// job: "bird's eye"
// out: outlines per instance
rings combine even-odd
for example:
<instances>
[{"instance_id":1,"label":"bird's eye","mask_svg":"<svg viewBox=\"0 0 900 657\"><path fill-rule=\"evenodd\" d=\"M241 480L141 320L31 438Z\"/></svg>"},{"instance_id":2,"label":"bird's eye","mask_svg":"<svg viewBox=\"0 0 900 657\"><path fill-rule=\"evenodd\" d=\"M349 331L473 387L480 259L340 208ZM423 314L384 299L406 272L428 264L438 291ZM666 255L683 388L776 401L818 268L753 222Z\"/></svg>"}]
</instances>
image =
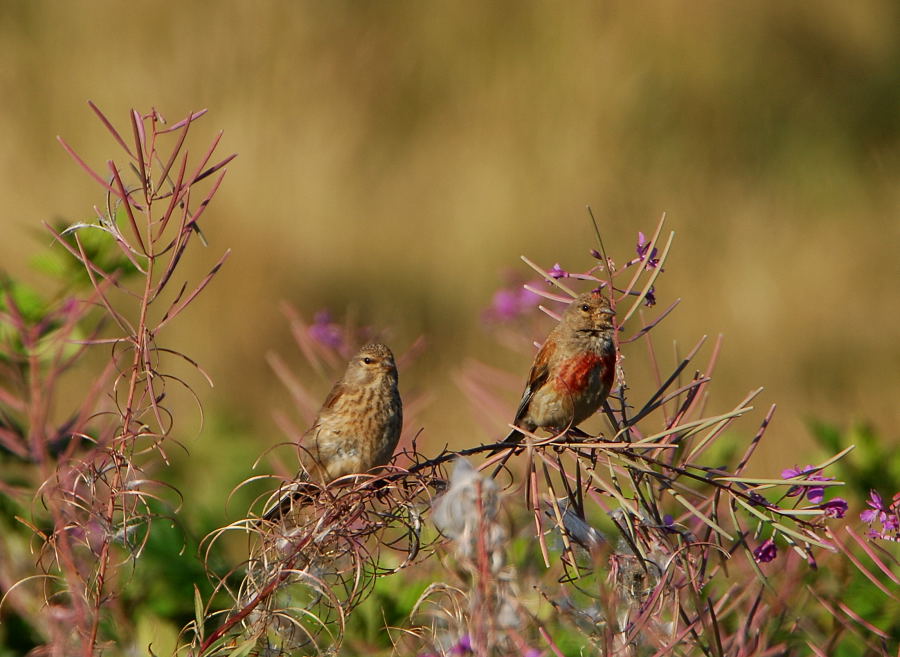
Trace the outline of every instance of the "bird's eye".
<instances>
[{"instance_id":1,"label":"bird's eye","mask_svg":"<svg viewBox=\"0 0 900 657\"><path fill-rule=\"evenodd\" d=\"M369 357L364 357L363 360L364 363L368 365L373 363L373 359Z\"/></svg>"},{"instance_id":2,"label":"bird's eye","mask_svg":"<svg viewBox=\"0 0 900 657\"><path fill-rule=\"evenodd\" d=\"M589 312L591 309L590 305L588 304L582 304L580 309L584 312Z\"/></svg>"}]
</instances>

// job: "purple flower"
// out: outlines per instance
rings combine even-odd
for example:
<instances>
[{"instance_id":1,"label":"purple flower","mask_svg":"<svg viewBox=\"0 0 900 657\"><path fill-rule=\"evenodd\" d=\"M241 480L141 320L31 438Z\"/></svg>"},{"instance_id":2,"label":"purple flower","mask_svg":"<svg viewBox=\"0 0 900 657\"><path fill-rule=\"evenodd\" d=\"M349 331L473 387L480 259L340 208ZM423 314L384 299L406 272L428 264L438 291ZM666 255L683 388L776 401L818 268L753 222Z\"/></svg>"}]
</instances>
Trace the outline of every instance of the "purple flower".
<instances>
[{"instance_id":1,"label":"purple flower","mask_svg":"<svg viewBox=\"0 0 900 657\"><path fill-rule=\"evenodd\" d=\"M636 249L639 261L643 261L648 255L649 250L649 258L647 264L648 268L656 268L659 263L657 256L658 250L654 247L650 252L650 244L643 233L639 231Z\"/></svg>"},{"instance_id":2,"label":"purple flower","mask_svg":"<svg viewBox=\"0 0 900 657\"><path fill-rule=\"evenodd\" d=\"M595 249L591 249L590 251L590 255L596 259L601 260L603 259L603 255L599 251Z\"/></svg>"},{"instance_id":3,"label":"purple flower","mask_svg":"<svg viewBox=\"0 0 900 657\"><path fill-rule=\"evenodd\" d=\"M883 526L885 531L896 532L900 529L900 518L898 518L898 514L895 512L888 515L883 521Z\"/></svg>"},{"instance_id":4,"label":"purple flower","mask_svg":"<svg viewBox=\"0 0 900 657\"><path fill-rule=\"evenodd\" d=\"M651 286L646 294L644 300L644 304L648 307L653 307L656 303L655 290L655 286Z\"/></svg>"},{"instance_id":5,"label":"purple flower","mask_svg":"<svg viewBox=\"0 0 900 657\"><path fill-rule=\"evenodd\" d=\"M518 290L519 305L522 312L531 310L539 304L542 297L528 289L523 287Z\"/></svg>"},{"instance_id":6,"label":"purple flower","mask_svg":"<svg viewBox=\"0 0 900 657\"><path fill-rule=\"evenodd\" d=\"M811 502L817 504L821 503L824 498L824 486L793 486L787 491L786 495L790 497L805 494L806 498ZM818 469L811 465L806 465L801 469L796 467L783 470L781 474L783 479L787 479L799 477L807 474L816 472ZM810 476L806 477L806 481L830 481L834 479L830 477L826 477L816 474L810 474Z\"/></svg>"},{"instance_id":7,"label":"purple flower","mask_svg":"<svg viewBox=\"0 0 900 657\"><path fill-rule=\"evenodd\" d=\"M837 497L822 504L819 506L825 513L823 514L827 517L836 518L843 518L848 510L848 503L842 498Z\"/></svg>"},{"instance_id":8,"label":"purple flower","mask_svg":"<svg viewBox=\"0 0 900 657\"><path fill-rule=\"evenodd\" d=\"M527 313L537 305L540 299L539 295L523 287L517 288L504 288L497 291L493 296L491 305L483 315L486 320L500 322L512 320Z\"/></svg>"},{"instance_id":9,"label":"purple flower","mask_svg":"<svg viewBox=\"0 0 900 657\"><path fill-rule=\"evenodd\" d=\"M325 345L334 349L338 349L342 346L344 341L342 328L333 322L331 313L327 310L320 310L315 314L313 323L308 329L308 334L315 340Z\"/></svg>"},{"instance_id":10,"label":"purple flower","mask_svg":"<svg viewBox=\"0 0 900 657\"><path fill-rule=\"evenodd\" d=\"M556 279L567 278L571 275L568 272L561 268L560 264L556 263L549 271L548 269L548 274L550 277Z\"/></svg>"},{"instance_id":11,"label":"purple flower","mask_svg":"<svg viewBox=\"0 0 900 657\"><path fill-rule=\"evenodd\" d=\"M867 503L870 508L860 513L860 519L865 523L870 524L878 520L880 516L886 515L887 508L885 506L883 500L878 492L872 489Z\"/></svg>"},{"instance_id":12,"label":"purple flower","mask_svg":"<svg viewBox=\"0 0 900 657\"><path fill-rule=\"evenodd\" d=\"M894 505L887 505L877 491L871 490L867 503L870 508L860 513L860 519L870 525L869 537L895 541L900 540L898 533L900 529L900 518ZM878 522L881 526L880 531L871 526Z\"/></svg>"},{"instance_id":13,"label":"purple flower","mask_svg":"<svg viewBox=\"0 0 900 657\"><path fill-rule=\"evenodd\" d=\"M464 655L473 653L471 638L467 635L463 635L452 649L450 654L455 655Z\"/></svg>"},{"instance_id":14,"label":"purple flower","mask_svg":"<svg viewBox=\"0 0 900 657\"><path fill-rule=\"evenodd\" d=\"M777 556L777 547L772 539L768 539L754 550L753 555L757 562L766 563L773 561Z\"/></svg>"},{"instance_id":15,"label":"purple flower","mask_svg":"<svg viewBox=\"0 0 900 657\"><path fill-rule=\"evenodd\" d=\"M520 307L517 294L513 290L505 289L501 289L495 293L491 304L490 311L494 317L500 320L506 320L511 319L518 315L520 311Z\"/></svg>"}]
</instances>

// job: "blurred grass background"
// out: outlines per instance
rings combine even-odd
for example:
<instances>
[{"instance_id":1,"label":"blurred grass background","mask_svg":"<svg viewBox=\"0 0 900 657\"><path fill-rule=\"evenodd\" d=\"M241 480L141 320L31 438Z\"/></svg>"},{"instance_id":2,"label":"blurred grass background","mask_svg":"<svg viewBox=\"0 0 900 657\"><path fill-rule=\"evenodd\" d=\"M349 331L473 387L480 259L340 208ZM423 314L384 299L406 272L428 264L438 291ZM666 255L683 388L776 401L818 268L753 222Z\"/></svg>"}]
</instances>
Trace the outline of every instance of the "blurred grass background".
<instances>
[{"instance_id":1,"label":"blurred grass background","mask_svg":"<svg viewBox=\"0 0 900 657\"><path fill-rule=\"evenodd\" d=\"M221 512L222 489L249 475L249 463L268 445L281 440L270 414L289 400L264 360L271 349L299 361L278 303L287 299L310 317L318 308L354 309L363 322L383 329L400 353L422 333L430 349L402 378L403 387L436 393L424 420L428 444L467 446L497 438L479 429L450 375L470 355L525 375L529 362L519 354L499 353L479 318L509 268L528 274L518 255L576 270L587 269L594 237L583 206L591 204L612 255L621 263L632 255L638 229L649 233L664 210L678 236L658 295L662 307L678 296L684 304L656 335L662 353L671 353L662 336L689 347L703 332L727 336L714 387L717 408L729 407L758 384L767 388L758 406L781 405L763 463L778 468L806 459L810 417L845 425L854 420L872 421L888 438L897 435L900 356L898 299L900 227L900 6L894 1L801 3L658 2L635 3L241 3L4 2L0 6L0 257L3 268L40 286L44 279L28 266L51 242L39 228L41 220L86 218L103 196L55 142L59 133L96 167L119 151L84 103L90 98L121 127L128 109L156 107L172 122L203 106L212 112L193 129L195 154L219 128L225 131L222 153L240 153L203 225L211 247L185 265L197 279L229 247L235 251L217 280L164 340L200 361L217 382L214 392L200 390L209 422L201 437L184 441L210 469L194 493Z\"/></svg>"}]
</instances>

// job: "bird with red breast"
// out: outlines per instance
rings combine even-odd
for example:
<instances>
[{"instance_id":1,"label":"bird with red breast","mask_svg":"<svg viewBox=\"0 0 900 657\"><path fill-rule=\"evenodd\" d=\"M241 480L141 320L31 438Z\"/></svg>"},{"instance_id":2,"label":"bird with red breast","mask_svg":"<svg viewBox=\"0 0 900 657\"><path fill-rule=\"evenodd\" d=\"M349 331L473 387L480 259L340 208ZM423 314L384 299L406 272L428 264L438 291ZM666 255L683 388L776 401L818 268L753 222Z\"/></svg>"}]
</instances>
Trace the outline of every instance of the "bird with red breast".
<instances>
[{"instance_id":1,"label":"bird with red breast","mask_svg":"<svg viewBox=\"0 0 900 657\"><path fill-rule=\"evenodd\" d=\"M501 445L505 447L520 442L525 435L517 429L533 432L540 428L556 433L561 433L578 425L596 412L607 398L615 379L616 355L614 313L609 301L598 288L575 297L563 313L559 322L549 334L536 355L513 422L515 427ZM512 450L502 461L495 474L511 455Z\"/></svg>"}]
</instances>

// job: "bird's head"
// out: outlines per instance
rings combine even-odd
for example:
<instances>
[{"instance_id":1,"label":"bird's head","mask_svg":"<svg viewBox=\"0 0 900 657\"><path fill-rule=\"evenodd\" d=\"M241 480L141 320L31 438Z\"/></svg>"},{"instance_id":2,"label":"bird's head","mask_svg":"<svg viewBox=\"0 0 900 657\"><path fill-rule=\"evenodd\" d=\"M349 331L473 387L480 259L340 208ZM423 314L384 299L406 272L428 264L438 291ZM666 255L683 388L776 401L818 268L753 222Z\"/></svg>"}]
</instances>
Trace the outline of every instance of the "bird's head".
<instances>
[{"instance_id":1,"label":"bird's head","mask_svg":"<svg viewBox=\"0 0 900 657\"><path fill-rule=\"evenodd\" d=\"M362 384L379 380L387 377L396 380L397 376L397 369L393 353L386 345L378 343L367 343L353 357L348 364L345 382L355 384Z\"/></svg>"},{"instance_id":2,"label":"bird's head","mask_svg":"<svg viewBox=\"0 0 900 657\"><path fill-rule=\"evenodd\" d=\"M614 326L613 320L615 313L610 304L609 300L597 289L580 295L573 300L563 315L562 321L567 323L574 330L596 334L613 330Z\"/></svg>"}]
</instances>

